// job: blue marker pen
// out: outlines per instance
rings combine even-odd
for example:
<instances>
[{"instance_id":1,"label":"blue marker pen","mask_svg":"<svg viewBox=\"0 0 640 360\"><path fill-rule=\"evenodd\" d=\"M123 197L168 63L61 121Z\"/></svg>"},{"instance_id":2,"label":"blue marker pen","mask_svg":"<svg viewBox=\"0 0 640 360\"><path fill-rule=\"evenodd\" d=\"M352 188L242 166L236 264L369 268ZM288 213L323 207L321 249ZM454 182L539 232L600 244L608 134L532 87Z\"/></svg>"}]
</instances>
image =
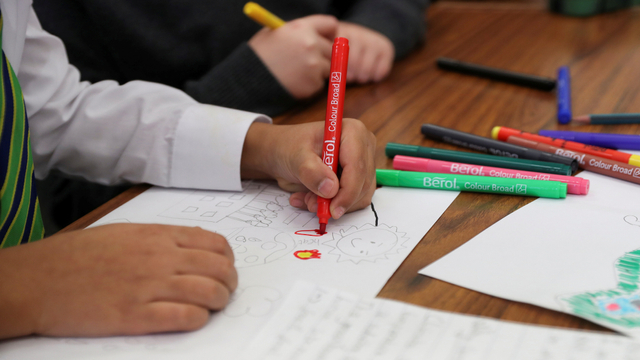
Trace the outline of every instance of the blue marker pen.
<instances>
[{"instance_id":1,"label":"blue marker pen","mask_svg":"<svg viewBox=\"0 0 640 360\"><path fill-rule=\"evenodd\" d=\"M626 150L640 150L640 135L615 134L607 133L594 133L584 132L566 131L544 130L539 130L539 135L551 137L566 140L578 142L585 144L608 148Z\"/></svg>"},{"instance_id":2,"label":"blue marker pen","mask_svg":"<svg viewBox=\"0 0 640 360\"><path fill-rule=\"evenodd\" d=\"M570 122L572 118L571 105L570 77L569 69L566 65L558 69L557 90L557 104L558 108L557 115L558 122L561 124L566 124Z\"/></svg>"}]
</instances>

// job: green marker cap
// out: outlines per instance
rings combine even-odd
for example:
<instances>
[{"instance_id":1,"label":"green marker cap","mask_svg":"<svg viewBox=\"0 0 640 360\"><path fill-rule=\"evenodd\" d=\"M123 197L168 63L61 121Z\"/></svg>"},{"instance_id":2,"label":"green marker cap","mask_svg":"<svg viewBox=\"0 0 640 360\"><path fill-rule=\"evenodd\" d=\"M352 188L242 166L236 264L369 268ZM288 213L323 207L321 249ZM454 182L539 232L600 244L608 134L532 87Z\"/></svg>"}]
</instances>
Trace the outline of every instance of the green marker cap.
<instances>
[{"instance_id":1,"label":"green marker cap","mask_svg":"<svg viewBox=\"0 0 640 360\"><path fill-rule=\"evenodd\" d=\"M564 175L571 175L572 171L570 166L563 164L541 161L516 158L503 157L494 155L482 154L425 147L419 146L394 143L389 142L386 146L385 151L387 156L392 158L396 155L401 155L426 158L447 161L513 169Z\"/></svg>"},{"instance_id":2,"label":"green marker cap","mask_svg":"<svg viewBox=\"0 0 640 360\"><path fill-rule=\"evenodd\" d=\"M391 186L396 187L400 186L399 183L399 171L395 170L376 169L376 180L378 185Z\"/></svg>"},{"instance_id":3,"label":"green marker cap","mask_svg":"<svg viewBox=\"0 0 640 360\"><path fill-rule=\"evenodd\" d=\"M433 173L378 169L376 169L376 177L378 185L400 187L406 187L443 190L479 192L486 193L553 198L566 198L567 190L567 184L559 181L534 180L465 175Z\"/></svg>"}]
</instances>

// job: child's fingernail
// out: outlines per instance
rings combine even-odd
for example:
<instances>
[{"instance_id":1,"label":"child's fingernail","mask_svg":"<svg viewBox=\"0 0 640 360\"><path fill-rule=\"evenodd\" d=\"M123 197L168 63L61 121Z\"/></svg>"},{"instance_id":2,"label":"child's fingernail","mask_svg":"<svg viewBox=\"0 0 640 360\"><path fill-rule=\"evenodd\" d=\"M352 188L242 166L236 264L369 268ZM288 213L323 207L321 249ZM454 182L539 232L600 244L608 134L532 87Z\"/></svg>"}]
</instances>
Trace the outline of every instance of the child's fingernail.
<instances>
[{"instance_id":1,"label":"child's fingernail","mask_svg":"<svg viewBox=\"0 0 640 360\"><path fill-rule=\"evenodd\" d=\"M291 206L298 207L298 208L303 206L304 204L304 203L301 199L297 198L293 198L292 200L291 198L290 204Z\"/></svg>"},{"instance_id":2,"label":"child's fingernail","mask_svg":"<svg viewBox=\"0 0 640 360\"><path fill-rule=\"evenodd\" d=\"M333 213L335 218L340 218L345 213L345 209L342 207L338 207L334 209Z\"/></svg>"},{"instance_id":3,"label":"child's fingernail","mask_svg":"<svg viewBox=\"0 0 640 360\"><path fill-rule=\"evenodd\" d=\"M333 188L333 180L329 179L330 178L325 178L320 184L319 188L318 189L319 193L324 197L328 197L332 188Z\"/></svg>"}]
</instances>

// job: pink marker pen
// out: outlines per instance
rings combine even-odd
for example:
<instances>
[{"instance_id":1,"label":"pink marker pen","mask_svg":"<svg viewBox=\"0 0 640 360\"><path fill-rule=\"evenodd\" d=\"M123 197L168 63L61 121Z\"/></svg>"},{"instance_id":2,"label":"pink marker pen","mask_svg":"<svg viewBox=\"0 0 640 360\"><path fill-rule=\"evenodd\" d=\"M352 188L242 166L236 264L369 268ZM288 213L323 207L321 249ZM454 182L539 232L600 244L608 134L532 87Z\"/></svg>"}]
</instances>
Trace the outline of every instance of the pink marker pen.
<instances>
[{"instance_id":1,"label":"pink marker pen","mask_svg":"<svg viewBox=\"0 0 640 360\"><path fill-rule=\"evenodd\" d=\"M393 168L397 170L454 174L482 176L521 179L559 181L567 184L567 192L572 194L585 195L589 192L589 180L584 178L543 173L517 170L451 162L405 156L399 155L395 155L393 162Z\"/></svg>"}]
</instances>

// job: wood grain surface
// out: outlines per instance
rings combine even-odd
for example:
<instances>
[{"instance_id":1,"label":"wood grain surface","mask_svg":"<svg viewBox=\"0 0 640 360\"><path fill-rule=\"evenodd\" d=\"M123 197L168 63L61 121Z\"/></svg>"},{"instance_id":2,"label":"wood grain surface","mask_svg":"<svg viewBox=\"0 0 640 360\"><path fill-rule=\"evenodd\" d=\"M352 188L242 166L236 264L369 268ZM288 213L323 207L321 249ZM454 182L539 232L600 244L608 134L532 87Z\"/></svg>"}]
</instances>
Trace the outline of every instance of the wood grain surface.
<instances>
[{"instance_id":1,"label":"wood grain surface","mask_svg":"<svg viewBox=\"0 0 640 360\"><path fill-rule=\"evenodd\" d=\"M633 9L587 18L570 18L547 12L539 2L525 2L521 4L437 2L429 10L427 39L425 45L397 63L389 77L381 83L363 86L350 86L346 94L344 117L360 118L377 137L376 164L378 168L391 168L392 161L383 154L387 141L460 150L450 146L425 140L419 131L422 123L432 123L488 137L493 126L502 125L533 132L543 129L577 130L577 125L557 125L555 92L546 92L440 70L435 65L436 58L442 56L510 70L555 78L558 66L571 66L573 114L625 112L640 112L640 11ZM531 198L468 193L462 193L436 223L384 287L379 296L403 301L432 308L527 323L607 331L601 327L576 317L530 305L510 301L479 293L417 274L418 270L447 254L508 214L531 202ZM274 120L279 124L293 124L324 120L326 97L319 97ZM133 188L64 230L83 228L147 188L142 186ZM579 131L597 131L634 134L640 132L639 125L593 126L580 126Z\"/></svg>"}]
</instances>

